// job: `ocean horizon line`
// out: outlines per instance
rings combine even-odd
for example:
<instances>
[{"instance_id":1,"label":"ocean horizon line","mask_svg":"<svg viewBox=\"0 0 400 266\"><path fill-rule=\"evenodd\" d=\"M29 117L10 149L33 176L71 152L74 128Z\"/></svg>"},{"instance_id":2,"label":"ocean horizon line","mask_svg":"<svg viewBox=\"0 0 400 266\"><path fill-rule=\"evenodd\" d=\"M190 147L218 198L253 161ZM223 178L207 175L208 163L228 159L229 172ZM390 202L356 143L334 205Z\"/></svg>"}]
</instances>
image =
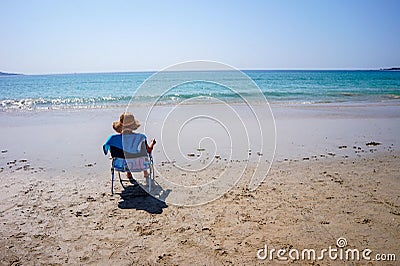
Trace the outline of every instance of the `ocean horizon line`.
<instances>
[{"instance_id":1,"label":"ocean horizon line","mask_svg":"<svg viewBox=\"0 0 400 266\"><path fill-rule=\"evenodd\" d=\"M260 71L260 72L264 71L268 72L281 71L283 72L288 71L298 72L307 71L328 71L326 72L335 71L398 71L398 67L382 67L378 68L256 68L236 69L243 72L248 72L252 71L255 72ZM76 72L65 72L43 73L28 73L18 72L0 71L1 76L7 77L12 76L33 76L56 75L64 75L99 74L119 74L142 73L157 73L163 71L162 69L160 70L143 70L121 71L98 71ZM220 72L233 71L231 70L211 69L209 70L178 70L170 71L164 70L164 72L206 72L210 71L215 72Z\"/></svg>"}]
</instances>

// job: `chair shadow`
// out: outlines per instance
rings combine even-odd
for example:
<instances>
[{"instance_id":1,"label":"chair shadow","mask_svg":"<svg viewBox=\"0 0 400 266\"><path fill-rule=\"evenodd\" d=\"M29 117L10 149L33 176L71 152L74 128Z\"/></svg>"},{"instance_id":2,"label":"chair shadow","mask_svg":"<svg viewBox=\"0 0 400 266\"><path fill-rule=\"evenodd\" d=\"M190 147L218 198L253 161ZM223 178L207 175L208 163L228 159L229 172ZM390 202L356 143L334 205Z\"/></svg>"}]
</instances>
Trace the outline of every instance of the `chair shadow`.
<instances>
[{"instance_id":1,"label":"chair shadow","mask_svg":"<svg viewBox=\"0 0 400 266\"><path fill-rule=\"evenodd\" d=\"M122 209L130 209L143 210L149 213L154 214L161 214L164 208L167 208L168 206L165 202L166 198L170 192L169 190L163 190L158 184L154 184L152 190L154 195L156 191L157 193L158 199L150 194L139 185L136 184L134 185L125 186L124 190L120 194L122 201L118 202L118 207Z\"/></svg>"}]
</instances>

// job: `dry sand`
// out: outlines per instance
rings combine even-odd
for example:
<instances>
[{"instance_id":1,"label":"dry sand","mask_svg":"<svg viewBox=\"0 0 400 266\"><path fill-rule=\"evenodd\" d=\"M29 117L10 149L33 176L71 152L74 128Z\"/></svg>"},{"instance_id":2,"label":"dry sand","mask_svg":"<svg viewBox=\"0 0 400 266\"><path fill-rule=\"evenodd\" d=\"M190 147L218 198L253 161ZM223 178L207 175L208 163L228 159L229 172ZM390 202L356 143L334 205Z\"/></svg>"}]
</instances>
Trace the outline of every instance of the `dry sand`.
<instances>
[{"instance_id":1,"label":"dry sand","mask_svg":"<svg viewBox=\"0 0 400 266\"><path fill-rule=\"evenodd\" d=\"M114 119L116 110L103 111L105 119L97 120L102 115L87 110L83 119L70 114L50 114L31 115L29 122L25 115L15 115L15 124L4 122L13 115L8 114L0 117L1 124L9 126L1 134L5 142L1 144L0 226L0 264L5 265L50 265L61 264L80 265L84 264L105 265L225 265L232 264L243 265L287 263L318 265L342 265L343 261L331 261L326 255L323 261L302 260L281 262L257 259L257 251L265 246L277 249L322 249L336 246L336 240L341 237L347 238L347 248L369 249L373 251L371 257L378 253L400 254L400 183L398 134L399 108L395 117L387 117L387 112L380 117L371 116L368 120L362 117L316 115L285 116L286 112L277 110L277 129L288 129L301 133L303 126L308 127L311 136L322 139L331 133L333 140L322 143L305 138L292 138L286 130L284 134L286 141L278 140L278 157L262 185L254 191L247 190L249 176L245 176L236 187L217 200L197 207L181 207L159 201L131 186L124 190L119 183L115 184L117 194L110 196L109 160L101 155L100 147L110 129L100 129ZM43 129L47 131L68 132L49 139L49 147L56 142L61 145L52 156L64 156L66 160L56 160L50 164L41 145L26 146L30 139L21 144L13 144L11 133L20 140L27 131L38 135ZM99 130L90 141L86 135L84 148L75 150L66 144L77 142L82 135L74 134L73 128L79 127L84 134L89 134L95 128ZM155 165L161 170L184 179L181 172L169 164L162 164L160 159ZM321 130L321 125L348 125L348 130L329 131ZM360 265L397 265L396 261L382 263L362 260ZM244 165L243 161L235 161L230 166L240 172ZM367 140L382 142L377 146L366 146ZM203 170L198 177L207 179L211 173ZM69 123L56 123L63 116L68 117ZM99 149L87 152L86 146ZM44 156L34 156L35 149ZM297 129L296 121L304 121ZM352 125L357 128L351 132Z\"/></svg>"},{"instance_id":2,"label":"dry sand","mask_svg":"<svg viewBox=\"0 0 400 266\"><path fill-rule=\"evenodd\" d=\"M375 252L399 254L400 224L400 179L398 166L399 154L386 155L380 154L352 160L330 158L323 161L297 162L284 162L275 164L265 183L254 192L249 192L242 183L220 199L206 205L195 207L183 207L169 206L149 196L139 195L110 195L107 191L111 182L94 183L89 179L70 178L56 181L24 176L13 176L8 178L7 184L2 184L2 191L12 188L18 192L2 201L1 222L1 251L3 264L94 264L107 265L152 264L185 265L190 264L203 265L244 264L249 265L259 263L255 253L266 244L277 249L290 247L298 249L311 248L318 250L335 245L337 237L346 237L349 247L361 249L368 248ZM318 264L333 264L327 259ZM307 261L299 261L299 265L311 263ZM116 186L120 192L122 187Z\"/></svg>"}]
</instances>

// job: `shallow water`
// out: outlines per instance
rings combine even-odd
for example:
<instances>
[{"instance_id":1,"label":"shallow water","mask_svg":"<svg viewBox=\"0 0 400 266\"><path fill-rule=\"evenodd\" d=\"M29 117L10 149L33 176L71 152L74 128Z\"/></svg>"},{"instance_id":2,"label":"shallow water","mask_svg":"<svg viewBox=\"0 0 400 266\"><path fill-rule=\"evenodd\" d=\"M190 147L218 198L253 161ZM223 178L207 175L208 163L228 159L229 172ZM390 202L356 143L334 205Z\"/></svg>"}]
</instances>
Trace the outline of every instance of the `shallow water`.
<instances>
[{"instance_id":1,"label":"shallow water","mask_svg":"<svg viewBox=\"0 0 400 266\"><path fill-rule=\"evenodd\" d=\"M137 105L157 102L158 105L169 104L175 104L194 97L202 96L201 103L216 98L226 102L242 102L241 95L255 101L261 101L260 95L249 89L249 82L255 82L261 92L269 102L277 102L287 104L306 104L347 102L381 102L400 101L400 72L394 71L262 71L243 71L251 80L240 77L228 71L216 71L202 72L201 77L202 81L187 82L174 87L161 96L159 89L163 84L184 78L198 80L199 72L172 72L164 74L161 79L146 80L154 74L153 72L76 74L4 76L0 78L0 111L19 110L89 108L104 108L127 105L134 95L133 103ZM212 82L203 82L212 79L229 82L237 87L240 91L233 91L228 88ZM138 89L145 82L147 82L146 92L135 95Z\"/></svg>"}]
</instances>

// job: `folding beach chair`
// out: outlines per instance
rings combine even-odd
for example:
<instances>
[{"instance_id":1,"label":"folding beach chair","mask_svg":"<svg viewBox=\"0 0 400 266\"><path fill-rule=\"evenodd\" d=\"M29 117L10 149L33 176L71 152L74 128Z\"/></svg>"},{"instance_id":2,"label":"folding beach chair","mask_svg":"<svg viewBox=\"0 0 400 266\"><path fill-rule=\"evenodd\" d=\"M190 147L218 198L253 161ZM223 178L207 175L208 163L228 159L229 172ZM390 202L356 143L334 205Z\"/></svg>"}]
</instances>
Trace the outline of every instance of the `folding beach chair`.
<instances>
[{"instance_id":1,"label":"folding beach chair","mask_svg":"<svg viewBox=\"0 0 400 266\"><path fill-rule=\"evenodd\" d=\"M106 156L109 151L111 154L112 159L111 170L111 177L112 181L111 186L111 193L114 194L114 174L117 170L121 186L125 188L123 181L128 181L121 179L121 172L142 172L145 170L149 170L149 176L146 181L147 181L149 188L149 192L151 191L151 187L154 177L154 170L152 154L147 152L146 136L138 133L134 133L132 134L119 134L111 135L103 146L103 151Z\"/></svg>"}]
</instances>

